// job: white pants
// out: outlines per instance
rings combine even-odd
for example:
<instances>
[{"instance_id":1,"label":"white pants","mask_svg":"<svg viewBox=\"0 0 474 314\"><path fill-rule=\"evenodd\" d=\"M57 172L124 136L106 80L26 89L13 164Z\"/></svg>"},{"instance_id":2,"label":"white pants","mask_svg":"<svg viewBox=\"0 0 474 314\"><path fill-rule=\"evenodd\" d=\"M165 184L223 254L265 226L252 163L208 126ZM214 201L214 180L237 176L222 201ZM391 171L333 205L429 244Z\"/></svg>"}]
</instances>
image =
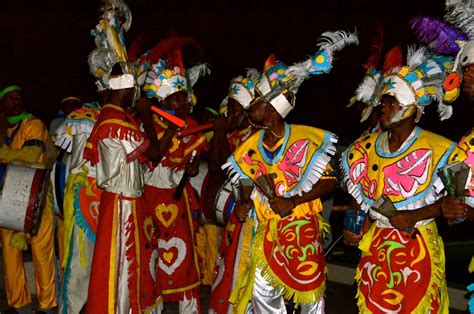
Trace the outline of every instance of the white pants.
<instances>
[{"instance_id":1,"label":"white pants","mask_svg":"<svg viewBox=\"0 0 474 314\"><path fill-rule=\"evenodd\" d=\"M251 308L253 308L253 313L283 314L287 313L284 302L284 300L279 291L270 285L261 275L261 270L256 268L255 281L253 291L252 303ZM319 301L308 304L300 304L301 309L301 313L324 314L324 298L321 298ZM252 312L250 308L247 308L247 312Z\"/></svg>"}]
</instances>

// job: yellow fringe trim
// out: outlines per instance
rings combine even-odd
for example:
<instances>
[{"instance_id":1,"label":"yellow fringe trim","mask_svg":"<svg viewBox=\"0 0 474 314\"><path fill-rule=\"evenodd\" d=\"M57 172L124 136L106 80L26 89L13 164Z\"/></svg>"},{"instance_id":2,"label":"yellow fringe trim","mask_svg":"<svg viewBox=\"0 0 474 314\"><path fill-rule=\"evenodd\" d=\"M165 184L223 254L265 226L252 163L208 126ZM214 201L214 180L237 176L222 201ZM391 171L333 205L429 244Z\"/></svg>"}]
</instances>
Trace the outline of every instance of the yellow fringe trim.
<instances>
[{"instance_id":1,"label":"yellow fringe trim","mask_svg":"<svg viewBox=\"0 0 474 314\"><path fill-rule=\"evenodd\" d=\"M473 273L474 271L474 256L471 260L470 264L468 269L470 273Z\"/></svg>"},{"instance_id":2,"label":"yellow fringe trim","mask_svg":"<svg viewBox=\"0 0 474 314\"><path fill-rule=\"evenodd\" d=\"M429 224L417 228L425 241L429 253L431 264L431 270L432 274L429 282L428 289L418 305L412 312L413 314L426 313L430 313L432 301L438 298L439 304L439 309L438 313L449 313L449 300L445 276L445 263L444 246L441 238L438 234L436 223L434 221ZM359 289L361 277L359 267L357 267L355 278L358 284L358 290L356 295L357 303L360 313L371 313L371 311L367 308L365 298ZM364 236L360 243L359 248L367 253L372 241L376 224L373 224L368 232ZM366 253L363 253L363 258Z\"/></svg>"},{"instance_id":3,"label":"yellow fringe trim","mask_svg":"<svg viewBox=\"0 0 474 314\"><path fill-rule=\"evenodd\" d=\"M63 268L67 267L67 263L70 252L70 242L72 237L73 229L75 222L74 214L75 210L74 206L75 192L75 184L81 184L83 187L87 182L87 178L88 170L86 167L82 167L82 172L75 174L71 173L68 177L64 194L63 209L64 207L64 240L63 244L64 248L64 254L63 259L61 262ZM82 267L82 260L81 265Z\"/></svg>"},{"instance_id":4,"label":"yellow fringe trim","mask_svg":"<svg viewBox=\"0 0 474 314\"><path fill-rule=\"evenodd\" d=\"M13 232L9 242L10 246L20 250L26 251L28 248L28 243L31 238L28 234L21 232Z\"/></svg>"}]
</instances>

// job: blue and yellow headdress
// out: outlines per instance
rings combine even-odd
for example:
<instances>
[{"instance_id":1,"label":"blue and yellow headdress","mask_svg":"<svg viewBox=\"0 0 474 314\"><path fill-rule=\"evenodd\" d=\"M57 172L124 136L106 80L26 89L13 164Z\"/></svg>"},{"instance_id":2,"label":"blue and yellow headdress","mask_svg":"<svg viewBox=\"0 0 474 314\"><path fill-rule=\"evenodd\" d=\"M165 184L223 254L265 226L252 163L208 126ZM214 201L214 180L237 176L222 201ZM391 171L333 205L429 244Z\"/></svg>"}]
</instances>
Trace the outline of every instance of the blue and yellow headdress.
<instances>
[{"instance_id":1,"label":"blue and yellow headdress","mask_svg":"<svg viewBox=\"0 0 474 314\"><path fill-rule=\"evenodd\" d=\"M303 81L311 75L317 75L331 72L332 67L333 57L333 53L342 49L348 45L353 44L358 44L358 38L356 33L349 33L343 31L327 32L322 34L318 44L319 51L307 60L288 67L282 62L277 60L274 54L266 60L261 78L257 84L256 89L277 111L283 118L294 108L294 97Z\"/></svg>"}]
</instances>

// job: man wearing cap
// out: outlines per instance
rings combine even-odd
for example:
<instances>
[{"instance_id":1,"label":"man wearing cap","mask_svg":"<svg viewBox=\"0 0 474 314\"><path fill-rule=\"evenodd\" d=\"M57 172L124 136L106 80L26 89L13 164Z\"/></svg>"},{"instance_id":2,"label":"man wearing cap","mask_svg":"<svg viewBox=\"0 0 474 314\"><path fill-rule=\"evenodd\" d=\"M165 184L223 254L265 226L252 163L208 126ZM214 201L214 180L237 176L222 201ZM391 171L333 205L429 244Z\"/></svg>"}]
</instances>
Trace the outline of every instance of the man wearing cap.
<instances>
[{"instance_id":1,"label":"man wearing cap","mask_svg":"<svg viewBox=\"0 0 474 314\"><path fill-rule=\"evenodd\" d=\"M0 148L0 161L9 162L16 160L38 165L43 164L46 145L48 138L48 132L42 121L24 110L20 86L9 86L0 92L1 108L4 112L7 120L7 127L3 144ZM11 308L9 313L24 312L31 312L31 297L23 264L23 250L27 249L28 236L24 233L7 230L1 230L2 238L2 251L4 258L4 270L5 286L8 304ZM35 271L35 279L40 311L49 312L56 304L56 290L54 260L54 245L53 214L51 209L45 209L38 232L31 240L31 246Z\"/></svg>"}]
</instances>

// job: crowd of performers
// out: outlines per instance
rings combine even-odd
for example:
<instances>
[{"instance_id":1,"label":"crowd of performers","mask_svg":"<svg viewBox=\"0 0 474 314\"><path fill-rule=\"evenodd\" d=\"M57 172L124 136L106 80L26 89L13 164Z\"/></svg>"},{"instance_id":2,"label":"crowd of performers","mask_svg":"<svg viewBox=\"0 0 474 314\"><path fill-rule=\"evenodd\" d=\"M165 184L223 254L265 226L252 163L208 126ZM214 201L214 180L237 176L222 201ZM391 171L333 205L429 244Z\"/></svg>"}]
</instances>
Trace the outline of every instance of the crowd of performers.
<instances>
[{"instance_id":1,"label":"crowd of performers","mask_svg":"<svg viewBox=\"0 0 474 314\"><path fill-rule=\"evenodd\" d=\"M38 227L31 229L1 229L5 286L10 313L31 313L31 298L23 265L23 251L31 246L40 314L58 307L60 313L160 313L169 302L179 302L179 313L200 313L200 286L211 285L209 313L286 313L289 303L304 313L324 313L327 269L322 241L330 226L322 217L322 199L340 183L353 200L354 211L346 215L344 243L358 247L362 253L356 272L358 310L363 313L448 313L449 301L447 292L443 243L434 219L441 216L453 223L474 219L473 133L470 129L458 144L417 126L423 112L436 102L441 119L450 118L453 109L450 104L462 92L474 100L474 9L463 3L448 5L444 20L420 16L410 22L419 42L405 49L396 46L381 57L382 43L374 37L372 55L365 66L367 71L351 102L363 107L361 121L372 120L376 123L343 152L340 161L334 161L338 136L326 130L284 122L296 105L295 96L302 83L314 75L329 74L336 51L358 42L357 34L342 31L322 33L316 52L311 57L288 66L273 55L267 58L261 73L253 69L231 80L229 91L219 110L208 109L214 120L203 128L189 115L197 101L192 86L210 70L203 64L188 66L182 48L201 49L192 39L179 37L167 38L140 57L137 47L125 50L124 33L130 28L131 14L123 1L111 0L104 7L102 18L93 33L97 47L88 58L92 74L97 78L97 101L83 104L75 96L64 99L64 114L51 124L50 137L44 124L24 109L19 85L4 87L0 96L6 123L2 124L2 184L15 165L40 168L48 162L49 143L54 142L59 152L52 167ZM466 173L459 196L459 185L449 173ZM468 304L474 313L474 300Z\"/></svg>"}]
</instances>

